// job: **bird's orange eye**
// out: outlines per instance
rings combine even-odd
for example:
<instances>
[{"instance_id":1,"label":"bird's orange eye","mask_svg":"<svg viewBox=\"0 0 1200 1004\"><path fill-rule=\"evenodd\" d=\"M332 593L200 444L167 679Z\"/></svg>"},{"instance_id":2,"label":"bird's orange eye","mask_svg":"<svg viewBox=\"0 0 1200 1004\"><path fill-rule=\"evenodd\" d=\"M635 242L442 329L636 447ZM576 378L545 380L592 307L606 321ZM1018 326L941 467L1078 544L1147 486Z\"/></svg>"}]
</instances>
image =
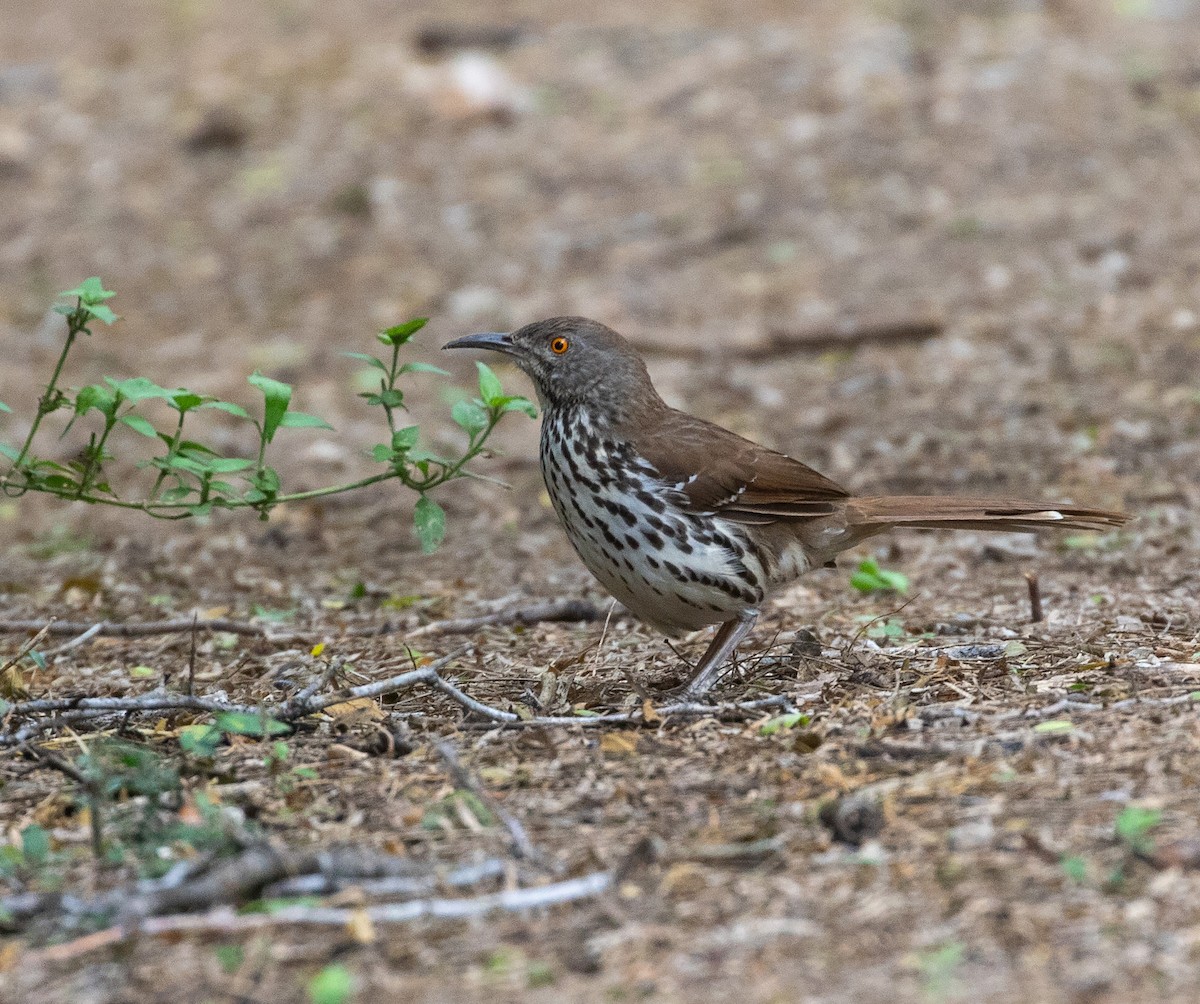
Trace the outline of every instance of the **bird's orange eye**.
<instances>
[{"instance_id":1,"label":"bird's orange eye","mask_svg":"<svg viewBox=\"0 0 1200 1004\"><path fill-rule=\"evenodd\" d=\"M569 349L569 342L567 338L559 336L553 339L550 344L551 350L556 354L563 354Z\"/></svg>"}]
</instances>

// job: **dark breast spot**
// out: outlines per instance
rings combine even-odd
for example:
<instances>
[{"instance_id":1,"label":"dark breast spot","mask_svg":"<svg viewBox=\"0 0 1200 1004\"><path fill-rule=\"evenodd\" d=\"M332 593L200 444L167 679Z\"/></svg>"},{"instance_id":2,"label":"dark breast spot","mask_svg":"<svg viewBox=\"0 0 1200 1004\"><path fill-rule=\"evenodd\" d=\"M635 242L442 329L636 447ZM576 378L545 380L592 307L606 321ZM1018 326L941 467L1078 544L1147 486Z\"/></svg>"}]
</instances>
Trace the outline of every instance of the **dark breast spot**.
<instances>
[{"instance_id":1,"label":"dark breast spot","mask_svg":"<svg viewBox=\"0 0 1200 1004\"><path fill-rule=\"evenodd\" d=\"M614 548L619 551L624 551L626 544L618 538L609 530L607 526L601 523L599 528L605 540Z\"/></svg>"},{"instance_id":2,"label":"dark breast spot","mask_svg":"<svg viewBox=\"0 0 1200 1004\"><path fill-rule=\"evenodd\" d=\"M661 514L666 511L666 502L655 493L642 489L636 489L636 495L639 501L653 512Z\"/></svg>"}]
</instances>

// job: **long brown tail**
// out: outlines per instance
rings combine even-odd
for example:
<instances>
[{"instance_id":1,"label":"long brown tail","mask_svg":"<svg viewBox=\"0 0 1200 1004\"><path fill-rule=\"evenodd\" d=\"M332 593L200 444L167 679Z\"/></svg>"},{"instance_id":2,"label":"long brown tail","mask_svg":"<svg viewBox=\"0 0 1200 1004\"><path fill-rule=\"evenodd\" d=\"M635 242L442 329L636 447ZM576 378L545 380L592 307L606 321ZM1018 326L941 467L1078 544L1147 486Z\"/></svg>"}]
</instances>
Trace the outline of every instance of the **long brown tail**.
<instances>
[{"instance_id":1,"label":"long brown tail","mask_svg":"<svg viewBox=\"0 0 1200 1004\"><path fill-rule=\"evenodd\" d=\"M1129 518L1128 514L1112 511L1007 498L981 498L942 496L889 496L885 497L853 497L846 501L847 525L874 533L893 526L935 529L939 528L1008 531L1034 531L1045 529L1103 530L1123 525Z\"/></svg>"}]
</instances>

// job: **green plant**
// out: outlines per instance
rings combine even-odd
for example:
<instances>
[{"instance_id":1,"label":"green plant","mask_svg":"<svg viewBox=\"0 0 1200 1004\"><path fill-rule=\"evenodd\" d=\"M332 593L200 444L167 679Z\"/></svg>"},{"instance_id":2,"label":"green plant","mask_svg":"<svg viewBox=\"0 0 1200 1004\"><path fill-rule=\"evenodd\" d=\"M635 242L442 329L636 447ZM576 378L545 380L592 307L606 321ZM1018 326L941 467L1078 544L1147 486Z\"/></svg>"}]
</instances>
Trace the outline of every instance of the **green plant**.
<instances>
[{"instance_id":1,"label":"green plant","mask_svg":"<svg viewBox=\"0 0 1200 1004\"><path fill-rule=\"evenodd\" d=\"M209 852L220 855L237 849L239 836L231 831L221 808L201 794L194 795L194 813L181 816L184 796L179 770L170 759L151 747L105 736L90 743L85 753L72 761L40 750L36 759L74 781L72 798L79 810L86 810L91 832L91 850L95 859L114 863L131 859L145 876L163 874L178 856L176 849L185 844L184 853ZM38 851L39 842L22 847L22 861L46 861L47 853Z\"/></svg>"},{"instance_id":2,"label":"green plant","mask_svg":"<svg viewBox=\"0 0 1200 1004\"><path fill-rule=\"evenodd\" d=\"M213 951L221 967L227 975L233 975L241 966L245 959L245 951L243 946L236 944L218 945Z\"/></svg>"},{"instance_id":3,"label":"green plant","mask_svg":"<svg viewBox=\"0 0 1200 1004\"><path fill-rule=\"evenodd\" d=\"M813 718L810 714L799 712L790 712L770 718L759 727L759 734L764 737L773 735L783 730L789 730L798 726L802 727L808 725Z\"/></svg>"},{"instance_id":4,"label":"green plant","mask_svg":"<svg viewBox=\"0 0 1200 1004\"><path fill-rule=\"evenodd\" d=\"M904 622L901 618L888 617L884 619L874 619L867 629L866 633L868 637L874 640L881 640L885 639L894 640L906 637Z\"/></svg>"},{"instance_id":5,"label":"green plant","mask_svg":"<svg viewBox=\"0 0 1200 1004\"><path fill-rule=\"evenodd\" d=\"M308 996L312 1004L343 1004L350 999L353 988L353 979L348 969L341 964L331 964L320 970L310 981L307 988Z\"/></svg>"},{"instance_id":6,"label":"green plant","mask_svg":"<svg viewBox=\"0 0 1200 1004\"><path fill-rule=\"evenodd\" d=\"M274 782L275 787L278 792L285 795L293 791L300 780L316 780L319 776L313 768L302 766L287 766L292 753L289 746L284 740L274 740L264 758L263 763Z\"/></svg>"},{"instance_id":7,"label":"green plant","mask_svg":"<svg viewBox=\"0 0 1200 1004\"><path fill-rule=\"evenodd\" d=\"M496 817L479 796L475 792L465 789L457 789L440 800L426 807L421 822L421 827L428 830L451 829L454 825L454 820L462 820L465 815L469 815L479 826L488 827L496 825Z\"/></svg>"},{"instance_id":8,"label":"green plant","mask_svg":"<svg viewBox=\"0 0 1200 1004\"><path fill-rule=\"evenodd\" d=\"M918 960L918 967L922 977L923 991L926 998L935 1001L946 1000L957 993L961 984L958 974L966 954L966 947L960 941L949 941L941 945L921 953Z\"/></svg>"},{"instance_id":9,"label":"green plant","mask_svg":"<svg viewBox=\"0 0 1200 1004\"><path fill-rule=\"evenodd\" d=\"M863 560L851 577L850 583L853 588L863 593L888 592L907 593L909 586L909 579L902 573L881 568L875 560L869 558Z\"/></svg>"},{"instance_id":10,"label":"green plant","mask_svg":"<svg viewBox=\"0 0 1200 1004\"><path fill-rule=\"evenodd\" d=\"M18 875L26 879L35 876L45 868L52 859L52 847L49 831L37 824L30 824L22 829L14 840L0 846L0 876L9 877Z\"/></svg>"},{"instance_id":11,"label":"green plant","mask_svg":"<svg viewBox=\"0 0 1200 1004\"><path fill-rule=\"evenodd\" d=\"M267 463L267 451L281 429L332 428L322 417L291 409L292 386L255 372L247 380L262 396L261 410L253 415L237 404L186 389L164 387L145 377L114 379L72 390L61 386L67 358L82 336L91 336L95 324L111 325L118 319L106 302L115 295L95 276L60 295L67 301L54 308L67 319L65 340L23 442L17 449L0 443L0 453L11 465L0 477L0 489L11 498L36 490L62 499L138 510L159 518L178 519L206 515L217 509L250 508L265 520L278 504L339 494L393 479L419 495L415 509L416 532L425 551L433 550L444 537L445 513L427 493L445 482L471 474L465 466L482 452L485 442L506 413L517 411L536 418L535 406L523 397L504 394L497 376L482 363L477 363L479 398L457 402L451 416L468 435L467 445L454 457L442 457L419 446L420 426L400 426L398 419L406 407L400 379L418 373L446 374L437 368L420 362L401 363L401 350L427 322L422 317L385 329L376 337L387 349L383 359L368 353L346 353L378 372L378 387L360 396L383 412L388 439L372 448L371 455L385 470L356 481L293 493L284 493L280 473ZM143 498L122 497L111 484L106 469L120 436L131 432L156 442L159 452L138 465L153 472L153 481ZM205 411L216 411L253 425L258 441L252 456L225 456L184 432L189 419ZM82 423L91 425L86 443L65 464L36 455L33 447L46 418L57 411L69 415L60 436ZM146 416L153 406L166 412L170 423L163 429Z\"/></svg>"},{"instance_id":12,"label":"green plant","mask_svg":"<svg viewBox=\"0 0 1200 1004\"><path fill-rule=\"evenodd\" d=\"M186 726L180 733L180 746L186 752L203 759L211 758L226 735L240 735L258 738L266 738L291 732L290 726L266 715L259 715L243 712L223 712L215 715L213 723Z\"/></svg>"},{"instance_id":13,"label":"green plant","mask_svg":"<svg viewBox=\"0 0 1200 1004\"><path fill-rule=\"evenodd\" d=\"M1060 864L1065 877L1074 884L1081 885L1086 882L1088 874L1088 864L1086 859L1079 855L1067 855L1062 857Z\"/></svg>"},{"instance_id":14,"label":"green plant","mask_svg":"<svg viewBox=\"0 0 1200 1004\"><path fill-rule=\"evenodd\" d=\"M1128 847L1133 853L1141 855L1152 853L1154 848L1152 832L1160 823L1162 818L1162 810L1139 807L1130 805L1122 809L1115 820L1115 831L1118 839Z\"/></svg>"}]
</instances>

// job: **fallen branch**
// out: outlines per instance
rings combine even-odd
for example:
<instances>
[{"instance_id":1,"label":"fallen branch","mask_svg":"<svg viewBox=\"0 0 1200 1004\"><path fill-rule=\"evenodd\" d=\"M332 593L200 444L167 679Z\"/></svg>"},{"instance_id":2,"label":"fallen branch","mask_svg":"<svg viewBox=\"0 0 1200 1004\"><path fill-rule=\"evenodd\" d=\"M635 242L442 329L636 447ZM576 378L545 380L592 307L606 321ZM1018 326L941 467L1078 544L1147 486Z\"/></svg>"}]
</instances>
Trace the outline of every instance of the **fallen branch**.
<instances>
[{"instance_id":1,"label":"fallen branch","mask_svg":"<svg viewBox=\"0 0 1200 1004\"><path fill-rule=\"evenodd\" d=\"M50 635L87 636L87 641L96 636L113 637L139 637L188 632L197 629L268 638L272 640L296 640L312 636L306 633L273 633L269 626L225 618L203 619L188 618L158 621L136 622L121 622L103 621L95 623L55 620L0 620L0 633L19 633L46 630Z\"/></svg>"},{"instance_id":2,"label":"fallen branch","mask_svg":"<svg viewBox=\"0 0 1200 1004\"><path fill-rule=\"evenodd\" d=\"M894 345L928 340L943 334L945 322L939 317L914 317L877 320L846 318L826 325L804 329L771 329L761 341L714 350L702 345L662 340L656 342L638 341L638 349L646 354L698 359L743 359L753 361L772 359L784 354L801 352L818 353L833 351L848 351L872 344Z\"/></svg>"},{"instance_id":3,"label":"fallen branch","mask_svg":"<svg viewBox=\"0 0 1200 1004\"><path fill-rule=\"evenodd\" d=\"M885 344L890 345L927 340L941 335L945 326L941 317L913 317L881 320L843 319L827 327L804 330L773 329L769 332L766 345L747 354L752 358L769 358L783 353L800 351L819 352L854 349L869 344Z\"/></svg>"},{"instance_id":4,"label":"fallen branch","mask_svg":"<svg viewBox=\"0 0 1200 1004\"><path fill-rule=\"evenodd\" d=\"M146 918L135 924L116 926L26 955L22 962L27 965L48 964L70 961L93 951L123 943L138 937L193 933L225 935L286 925L317 926L342 928L365 919L374 924L398 924L424 919L462 919L485 916L495 912L517 912L544 908L599 896L613 885L613 873L604 871L538 887L508 890L472 898L455 899L435 898L348 908L294 905L268 913L238 914L232 907L224 906L203 914L180 913Z\"/></svg>"},{"instance_id":5,"label":"fallen branch","mask_svg":"<svg viewBox=\"0 0 1200 1004\"><path fill-rule=\"evenodd\" d=\"M380 681L317 695L310 687L278 705L243 705L217 699L157 691L136 697L80 697L26 701L10 705L5 714L5 722L31 715L54 714L55 719L30 721L14 731L0 732L0 747L21 745L51 726L114 714L192 711L208 713L237 713L266 716L288 724L345 701L374 698L422 684L446 696L465 710L502 727L578 726L588 728L628 724L644 724L668 717L721 717L770 709L795 710L791 695L777 695L753 700L713 704L680 701L654 708L648 717L642 706L630 711L581 716L523 716L480 702L440 675L440 670L467 650L462 647L430 664ZM321 679L328 680L333 674L327 670Z\"/></svg>"},{"instance_id":6,"label":"fallen branch","mask_svg":"<svg viewBox=\"0 0 1200 1004\"><path fill-rule=\"evenodd\" d=\"M489 626L528 625L544 622L589 622L601 619L602 613L593 603L580 600L562 600L503 610L474 617L436 621L409 630L389 622L382 625L349 629L346 633L358 637L368 637L403 632L406 639L451 634L470 634Z\"/></svg>"},{"instance_id":7,"label":"fallen branch","mask_svg":"<svg viewBox=\"0 0 1200 1004\"><path fill-rule=\"evenodd\" d=\"M74 918L114 918L123 926L140 923L145 919L163 914L204 910L231 904L240 904L266 893L278 896L332 891L349 885L362 886L373 881L394 895L427 895L442 886L460 887L506 875L505 863L495 860L461 868L442 875L432 867L413 860L348 846L319 849L277 849L265 843L256 843L235 856L211 865L198 874L194 871L178 876L170 873L162 879L137 882L91 897L65 896L59 893L23 894L0 900L0 910L20 924L43 914L55 913Z\"/></svg>"},{"instance_id":8,"label":"fallen branch","mask_svg":"<svg viewBox=\"0 0 1200 1004\"><path fill-rule=\"evenodd\" d=\"M368 897L399 896L428 896L441 887L458 888L477 884L490 879L503 878L509 871L510 865L502 860L490 859L477 864L459 867L445 874L405 875L388 875L379 878L323 872L285 878L264 888L261 895L265 898L280 898L332 894L352 887Z\"/></svg>"},{"instance_id":9,"label":"fallen branch","mask_svg":"<svg viewBox=\"0 0 1200 1004\"><path fill-rule=\"evenodd\" d=\"M402 633L407 637L425 637L449 634L468 634L487 626L530 625L541 622L571 622L600 620L602 614L595 605L581 600L561 600L498 611L476 617L438 621L412 628L402 623L389 621L379 625L350 627L342 630L315 627L308 630L287 632L274 630L272 626L224 618L204 619L179 619L130 623L104 621L96 623L54 620L0 620L0 633L38 632L58 636L73 636L72 640L55 651L65 651L98 637L141 637L202 630L256 637L275 642L294 642L310 640L322 633L361 637L372 637Z\"/></svg>"},{"instance_id":10,"label":"fallen branch","mask_svg":"<svg viewBox=\"0 0 1200 1004\"><path fill-rule=\"evenodd\" d=\"M244 705L217 699L159 691L131 698L101 697L81 697L34 700L11 704L4 715L5 721L36 714L56 714L56 719L29 722L15 731L0 732L0 747L20 745L54 724L66 724L83 719L116 714L193 711L209 713L237 713L268 717L290 723L332 705L356 698L373 697L421 683L425 683L449 696L462 706L487 717L510 715L474 700L439 675L438 671L462 653L461 648L429 665L386 680L351 688L343 688L331 694L318 696L307 689L279 705Z\"/></svg>"},{"instance_id":11,"label":"fallen branch","mask_svg":"<svg viewBox=\"0 0 1200 1004\"><path fill-rule=\"evenodd\" d=\"M772 709L777 709L786 712L795 711L791 695L775 695L770 697L752 700L706 704L691 702L678 702L654 707L652 716L648 719L641 708L629 711L573 716L536 716L503 721L502 727L532 727L577 726L585 728L595 728L610 725L650 724L660 718L677 717L723 717L733 714L742 714Z\"/></svg>"}]
</instances>

